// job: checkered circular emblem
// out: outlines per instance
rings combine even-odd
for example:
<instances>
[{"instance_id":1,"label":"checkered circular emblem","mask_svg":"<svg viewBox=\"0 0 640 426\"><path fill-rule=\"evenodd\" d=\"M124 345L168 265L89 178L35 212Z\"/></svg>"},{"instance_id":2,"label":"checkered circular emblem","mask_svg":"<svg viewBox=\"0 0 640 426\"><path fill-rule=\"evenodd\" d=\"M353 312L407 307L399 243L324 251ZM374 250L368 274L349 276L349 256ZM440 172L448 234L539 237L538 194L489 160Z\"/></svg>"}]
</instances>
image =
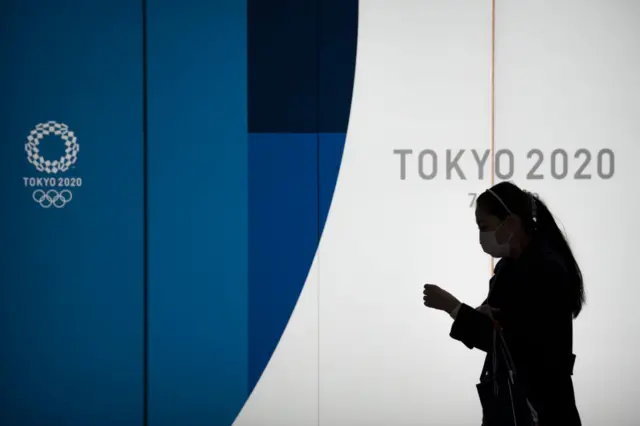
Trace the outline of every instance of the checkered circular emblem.
<instances>
[{"instance_id":1,"label":"checkered circular emblem","mask_svg":"<svg viewBox=\"0 0 640 426\"><path fill-rule=\"evenodd\" d=\"M28 160L38 171L50 174L54 174L67 171L77 160L77 155L79 151L79 145L76 137L73 131L70 131L67 125L53 121L48 121L50 122L37 124L35 128L29 134L25 148L28 156ZM53 161L48 160L40 155L39 145L41 141L45 136L54 135L60 138L65 143L65 154L58 159Z\"/></svg>"}]
</instances>

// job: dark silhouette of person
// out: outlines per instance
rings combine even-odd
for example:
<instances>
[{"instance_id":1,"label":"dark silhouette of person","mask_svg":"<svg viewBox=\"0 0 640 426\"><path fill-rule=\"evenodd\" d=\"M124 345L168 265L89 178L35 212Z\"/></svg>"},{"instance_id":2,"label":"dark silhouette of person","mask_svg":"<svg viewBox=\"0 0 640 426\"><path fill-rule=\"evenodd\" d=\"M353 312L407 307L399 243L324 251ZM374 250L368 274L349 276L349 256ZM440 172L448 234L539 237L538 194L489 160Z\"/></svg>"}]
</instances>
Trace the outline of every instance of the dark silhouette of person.
<instances>
[{"instance_id":1,"label":"dark silhouette of person","mask_svg":"<svg viewBox=\"0 0 640 426\"><path fill-rule=\"evenodd\" d=\"M572 378L575 359L573 352L573 320L578 317L585 302L583 279L580 268L565 237L548 208L538 196L522 190L512 182L502 182L481 194L476 201L476 217L482 249L494 258L499 258L489 283L489 294L481 306L475 309L461 302L440 287L429 283L424 286L424 306L448 312L454 321L449 335L471 349L475 348L487 353L479 384L477 386L483 413L483 426L550 426L554 425L577 426L582 424L576 405Z\"/></svg>"}]
</instances>

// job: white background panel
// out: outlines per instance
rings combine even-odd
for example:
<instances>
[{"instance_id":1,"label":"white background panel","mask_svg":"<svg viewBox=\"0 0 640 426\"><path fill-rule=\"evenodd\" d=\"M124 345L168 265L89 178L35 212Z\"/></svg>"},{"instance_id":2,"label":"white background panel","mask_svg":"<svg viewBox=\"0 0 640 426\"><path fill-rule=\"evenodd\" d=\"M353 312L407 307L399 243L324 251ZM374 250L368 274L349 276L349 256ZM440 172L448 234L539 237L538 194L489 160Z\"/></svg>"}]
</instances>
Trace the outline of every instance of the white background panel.
<instances>
[{"instance_id":1,"label":"white background panel","mask_svg":"<svg viewBox=\"0 0 640 426\"><path fill-rule=\"evenodd\" d=\"M640 102L640 30L638 26L640 2L613 0L560 1L554 0L538 0L534 2L497 1L496 13L496 150L509 147L514 153L516 182L540 194L565 228L584 274L588 303L583 313L574 324L574 351L577 355L574 382L577 400L584 424L638 425L637 406L640 397L636 384L640 376L637 358L640 336L637 330L640 316L634 306L640 295L640 288L636 283L639 232L634 220L640 201L636 185L639 180L637 161L640 156ZM615 174L609 179L602 179L597 172L597 156L600 149L610 149L615 155ZM553 179L551 152L563 148L568 155L568 176L563 179ZM536 147L545 155L538 171L545 177L541 180L526 180L527 174L538 157L527 159L527 153ZM574 178L585 157L575 158L576 150L588 149L592 157L584 172L592 175L590 180ZM557 156L558 172L563 162ZM606 158L604 172L610 170Z\"/></svg>"},{"instance_id":2,"label":"white background panel","mask_svg":"<svg viewBox=\"0 0 640 426\"><path fill-rule=\"evenodd\" d=\"M485 354L470 350L448 337L451 321L444 313L430 311L422 305L422 285L427 282L440 284L466 303L476 305L486 297L491 264L480 248L469 193L480 192L490 186L490 161L480 175L472 150L480 155L491 146L491 1L361 0L357 65L350 123L344 156L331 210L314 264L285 333L259 384L235 424L242 426L394 426L480 424L481 412L475 388ZM615 0L496 1L495 149L510 149L514 158L514 182L541 195L566 229L584 273L588 303L575 325L574 351L578 356L574 381L583 424L636 425L637 383L640 373L637 363L639 315L634 306L640 293L635 270L639 232L633 220L640 203L636 184L640 129L640 51L640 2ZM418 152L432 149L438 156L438 173L431 181L419 177ZM615 174L608 180L597 176L597 156L600 149L611 149L615 157ZM551 177L551 153L558 148L568 153L568 176L562 180ZM454 154L465 149L459 166L467 179L454 174L447 180L447 149ZM576 149L588 149L592 157L584 172L592 175L587 181L573 178L584 158L575 158ZM538 149L545 155L538 170L543 180L526 179L536 159L526 157L531 149ZM404 181L400 177L400 157L392 151L409 148ZM430 160L422 171L431 172ZM509 164L503 156L501 171Z\"/></svg>"}]
</instances>

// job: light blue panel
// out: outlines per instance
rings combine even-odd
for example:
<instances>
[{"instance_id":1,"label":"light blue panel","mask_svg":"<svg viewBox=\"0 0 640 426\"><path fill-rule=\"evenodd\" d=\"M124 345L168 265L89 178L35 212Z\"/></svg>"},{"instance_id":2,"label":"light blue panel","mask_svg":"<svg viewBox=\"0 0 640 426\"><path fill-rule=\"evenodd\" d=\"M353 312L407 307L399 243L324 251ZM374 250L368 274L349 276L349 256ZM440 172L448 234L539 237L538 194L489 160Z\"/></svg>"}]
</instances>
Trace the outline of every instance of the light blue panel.
<instances>
[{"instance_id":1,"label":"light blue panel","mask_svg":"<svg viewBox=\"0 0 640 426\"><path fill-rule=\"evenodd\" d=\"M143 263L142 96L141 3L128 0L67 0L63 1L5 0L0 8L0 142L0 193L0 261L3 267L0 288L0 425L7 426L140 426L142 421ZM36 124L52 120L66 124L76 135L80 147L76 163L66 171L54 174L39 171L27 161L24 142ZM62 208L44 208L31 197L37 189L72 192L72 200ZM64 156L65 144L55 134L42 138L39 154L51 160ZM23 178L53 178L54 182L34 181L35 186L25 187Z\"/></svg>"},{"instance_id":2,"label":"light blue panel","mask_svg":"<svg viewBox=\"0 0 640 426\"><path fill-rule=\"evenodd\" d=\"M149 425L154 426L227 426L231 424L247 398L247 273L248 267L247 202L246 8L243 0L195 1L148 0L149 134Z\"/></svg>"}]
</instances>

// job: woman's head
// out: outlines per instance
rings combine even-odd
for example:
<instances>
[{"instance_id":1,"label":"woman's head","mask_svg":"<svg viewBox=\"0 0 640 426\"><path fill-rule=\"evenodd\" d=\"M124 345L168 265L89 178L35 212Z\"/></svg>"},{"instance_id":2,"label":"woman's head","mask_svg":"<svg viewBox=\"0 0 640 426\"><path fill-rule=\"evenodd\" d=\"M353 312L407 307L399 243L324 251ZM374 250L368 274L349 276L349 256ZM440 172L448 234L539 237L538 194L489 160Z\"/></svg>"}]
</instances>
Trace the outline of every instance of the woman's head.
<instances>
[{"instance_id":1,"label":"woman's head","mask_svg":"<svg viewBox=\"0 0 640 426\"><path fill-rule=\"evenodd\" d=\"M536 227L536 218L535 199L533 195L508 182L504 182L496 185L479 196L476 203L476 220L480 233L480 241L483 248L487 253L495 257L515 257L534 235Z\"/></svg>"},{"instance_id":2,"label":"woman's head","mask_svg":"<svg viewBox=\"0 0 640 426\"><path fill-rule=\"evenodd\" d=\"M485 252L495 257L516 257L527 244L534 238L542 240L552 248L562 259L571 279L572 293L572 310L575 318L579 313L585 300L582 274L564 234L558 226L553 216L545 204L538 196L523 190L511 182L501 182L480 195L476 202L476 220L480 233L480 242Z\"/></svg>"}]
</instances>

